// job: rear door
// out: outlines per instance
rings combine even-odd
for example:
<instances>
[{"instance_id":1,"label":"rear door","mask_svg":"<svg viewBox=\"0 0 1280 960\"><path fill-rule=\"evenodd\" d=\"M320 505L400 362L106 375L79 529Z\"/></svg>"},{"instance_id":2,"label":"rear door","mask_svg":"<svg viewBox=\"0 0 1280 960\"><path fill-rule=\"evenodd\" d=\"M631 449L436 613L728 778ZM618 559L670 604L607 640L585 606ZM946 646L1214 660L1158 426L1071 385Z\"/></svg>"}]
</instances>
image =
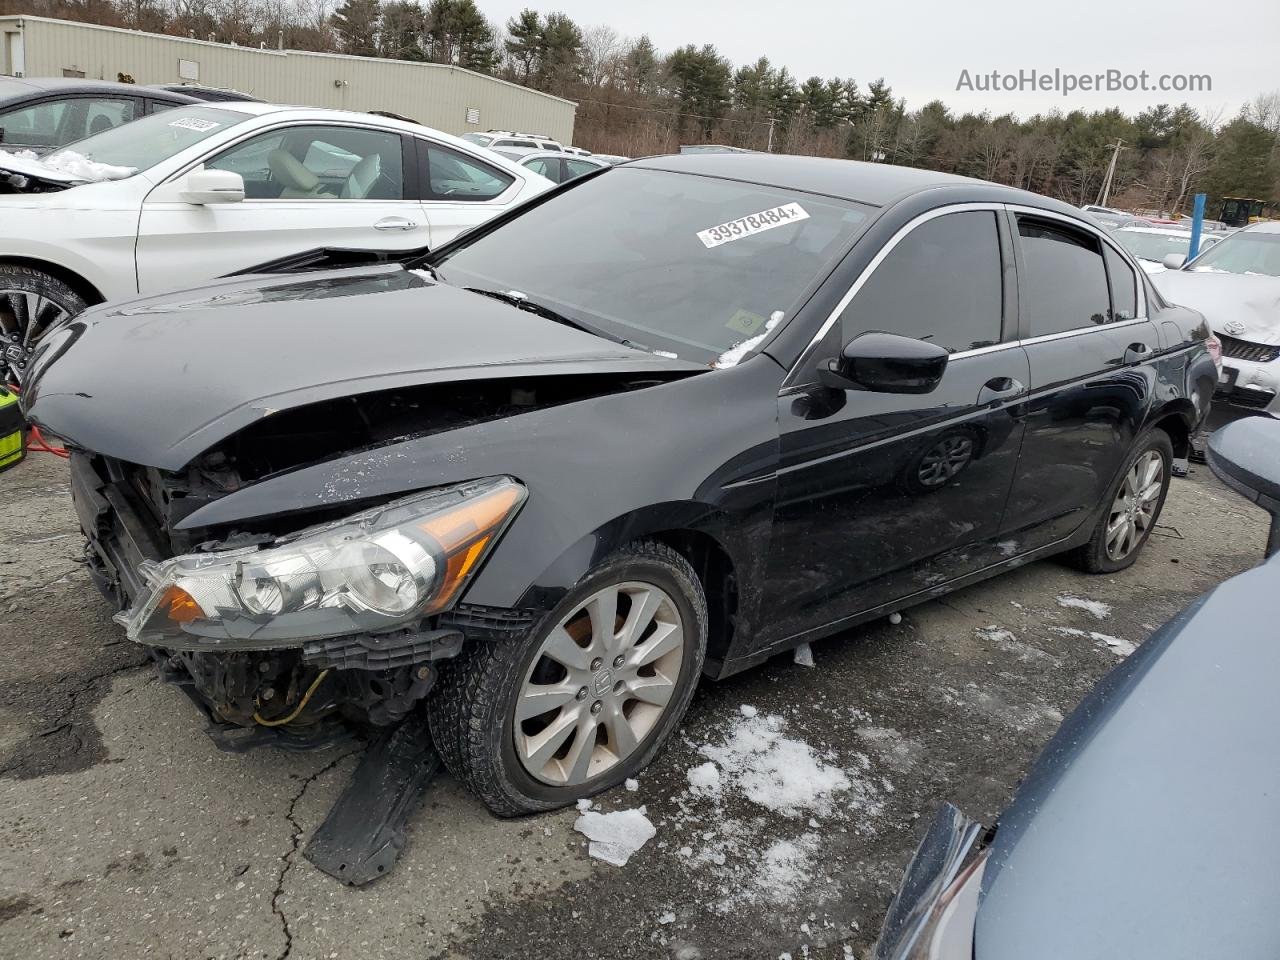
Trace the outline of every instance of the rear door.
<instances>
[{"instance_id":1,"label":"rear door","mask_svg":"<svg viewBox=\"0 0 1280 960\"><path fill-rule=\"evenodd\" d=\"M1127 261L1104 235L1073 220L1038 211L1013 210L1011 231L1017 238L1021 336L1030 362L1030 393L1022 460L1002 531L1019 553L1058 542L1075 531L1101 502L1127 454L1152 398L1155 373L1146 358L1159 348L1158 333L1146 314L1145 292Z\"/></svg>"},{"instance_id":2,"label":"rear door","mask_svg":"<svg viewBox=\"0 0 1280 960\"><path fill-rule=\"evenodd\" d=\"M423 207L430 231L430 245L437 248L463 231L485 221L505 209L515 198L523 182L509 172L467 153L426 138L413 138L417 146L419 177L422 187Z\"/></svg>"},{"instance_id":3,"label":"rear door","mask_svg":"<svg viewBox=\"0 0 1280 960\"><path fill-rule=\"evenodd\" d=\"M418 191L412 141L397 131L348 125L300 124L277 127L252 135L207 157L202 168L235 171L245 180L246 198L243 202L201 205L187 203L180 198L187 174L180 175L153 191L142 206L137 252L139 291L146 293L187 286L268 260L322 246L403 250L428 246L429 234Z\"/></svg>"},{"instance_id":4,"label":"rear door","mask_svg":"<svg viewBox=\"0 0 1280 960\"><path fill-rule=\"evenodd\" d=\"M1006 501L1013 482L1022 436L1021 406L1028 377L1027 359L1016 339L1010 242L999 206L967 205L928 213L903 230L853 286L835 324L797 371L797 381L779 397L781 457L769 571L770 607L778 618L766 642L814 630L880 605L943 584L1006 557L997 540ZM943 345L952 354L941 382L930 394L914 395L831 389L818 383L811 372L835 357L846 342L868 331L883 331Z\"/></svg>"}]
</instances>

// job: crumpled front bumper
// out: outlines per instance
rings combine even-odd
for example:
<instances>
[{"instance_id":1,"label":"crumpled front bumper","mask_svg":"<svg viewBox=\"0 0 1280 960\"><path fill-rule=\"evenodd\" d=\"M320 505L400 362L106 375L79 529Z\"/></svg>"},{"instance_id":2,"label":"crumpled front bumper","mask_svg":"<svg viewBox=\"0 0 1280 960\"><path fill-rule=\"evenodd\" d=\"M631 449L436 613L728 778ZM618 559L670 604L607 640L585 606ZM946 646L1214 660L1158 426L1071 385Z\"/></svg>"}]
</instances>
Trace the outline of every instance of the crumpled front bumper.
<instances>
[{"instance_id":1,"label":"crumpled front bumper","mask_svg":"<svg viewBox=\"0 0 1280 960\"><path fill-rule=\"evenodd\" d=\"M1214 404L1222 404L1239 409L1280 416L1280 361L1256 362L1240 358L1224 356L1222 370L1213 398Z\"/></svg>"}]
</instances>

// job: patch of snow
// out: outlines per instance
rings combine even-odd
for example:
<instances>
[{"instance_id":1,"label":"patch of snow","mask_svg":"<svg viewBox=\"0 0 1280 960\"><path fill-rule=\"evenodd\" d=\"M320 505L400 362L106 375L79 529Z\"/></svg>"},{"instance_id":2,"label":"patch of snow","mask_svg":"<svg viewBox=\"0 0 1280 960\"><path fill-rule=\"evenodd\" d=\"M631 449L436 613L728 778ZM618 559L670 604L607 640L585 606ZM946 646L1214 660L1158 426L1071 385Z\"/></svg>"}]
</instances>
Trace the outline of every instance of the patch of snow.
<instances>
[{"instance_id":1,"label":"patch of snow","mask_svg":"<svg viewBox=\"0 0 1280 960\"><path fill-rule=\"evenodd\" d=\"M43 158L36 158L33 153L31 159L52 170L75 178L93 182L125 179L138 174L138 168L100 163L74 151L64 149Z\"/></svg>"},{"instance_id":2,"label":"patch of snow","mask_svg":"<svg viewBox=\"0 0 1280 960\"><path fill-rule=\"evenodd\" d=\"M835 794L850 791L852 784L844 771L820 758L810 746L802 741L786 737L781 733L785 723L780 716L746 718L735 725L723 744L718 746L704 745L699 751L718 765L722 782L739 790L753 803L789 818L798 817L802 811L812 811L820 815L831 814Z\"/></svg>"},{"instance_id":3,"label":"patch of snow","mask_svg":"<svg viewBox=\"0 0 1280 960\"><path fill-rule=\"evenodd\" d=\"M580 815L573 828L589 838L589 855L616 866L624 866L632 855L656 835L656 829L645 814L645 808L616 811L607 813L585 812Z\"/></svg>"},{"instance_id":4,"label":"patch of snow","mask_svg":"<svg viewBox=\"0 0 1280 960\"><path fill-rule=\"evenodd\" d=\"M593 805L592 800L585 798L576 801L576 807L579 812L584 813L588 812Z\"/></svg>"},{"instance_id":5,"label":"patch of snow","mask_svg":"<svg viewBox=\"0 0 1280 960\"><path fill-rule=\"evenodd\" d=\"M1081 609L1099 620L1105 619L1111 615L1112 607L1105 602L1080 597L1069 594L1063 594L1056 598L1057 604L1061 607L1069 609Z\"/></svg>"},{"instance_id":6,"label":"patch of snow","mask_svg":"<svg viewBox=\"0 0 1280 960\"><path fill-rule=\"evenodd\" d=\"M704 763L689 769L686 774L692 790L695 794L707 796L719 796L721 789L721 782L720 771L713 762L708 761Z\"/></svg>"},{"instance_id":7,"label":"patch of snow","mask_svg":"<svg viewBox=\"0 0 1280 960\"><path fill-rule=\"evenodd\" d=\"M1018 638L1010 631L994 624L975 629L975 633L979 638L992 643L1016 643Z\"/></svg>"},{"instance_id":8,"label":"patch of snow","mask_svg":"<svg viewBox=\"0 0 1280 960\"><path fill-rule=\"evenodd\" d=\"M739 342L719 356L713 364L715 369L723 369L735 366L749 353L763 341L767 335L767 331L749 339Z\"/></svg>"},{"instance_id":9,"label":"patch of snow","mask_svg":"<svg viewBox=\"0 0 1280 960\"><path fill-rule=\"evenodd\" d=\"M678 355L673 352L656 349L652 351L654 355L669 359L678 359Z\"/></svg>"},{"instance_id":10,"label":"patch of snow","mask_svg":"<svg viewBox=\"0 0 1280 960\"><path fill-rule=\"evenodd\" d=\"M1054 631L1067 636L1086 637L1115 653L1122 658L1126 658L1136 650L1135 644L1124 639L1093 631L1086 631L1074 628L1062 627L1052 627Z\"/></svg>"},{"instance_id":11,"label":"patch of snow","mask_svg":"<svg viewBox=\"0 0 1280 960\"><path fill-rule=\"evenodd\" d=\"M815 667L811 646L807 643L803 643L795 648L793 658L794 662L798 665L809 667Z\"/></svg>"},{"instance_id":12,"label":"patch of snow","mask_svg":"<svg viewBox=\"0 0 1280 960\"><path fill-rule=\"evenodd\" d=\"M749 719L757 716L758 712L757 708L752 705L743 704L739 707L739 711L742 716Z\"/></svg>"},{"instance_id":13,"label":"patch of snow","mask_svg":"<svg viewBox=\"0 0 1280 960\"><path fill-rule=\"evenodd\" d=\"M995 545L1000 552L1002 557L1009 558L1015 555L1018 549L1018 542L1015 540L1007 540L995 543Z\"/></svg>"},{"instance_id":14,"label":"patch of snow","mask_svg":"<svg viewBox=\"0 0 1280 960\"><path fill-rule=\"evenodd\" d=\"M752 884L756 891L765 901L777 904L790 902L805 890L812 875L814 860L820 846L817 836L813 834L805 834L795 840L781 840L774 843L762 852Z\"/></svg>"},{"instance_id":15,"label":"patch of snow","mask_svg":"<svg viewBox=\"0 0 1280 960\"><path fill-rule=\"evenodd\" d=\"M674 923L676 919L675 912L668 911L661 914L658 918L657 922L661 925L668 925Z\"/></svg>"},{"instance_id":16,"label":"patch of snow","mask_svg":"<svg viewBox=\"0 0 1280 960\"><path fill-rule=\"evenodd\" d=\"M639 789L639 784L637 780L629 778L624 781L625 791L634 792Z\"/></svg>"}]
</instances>

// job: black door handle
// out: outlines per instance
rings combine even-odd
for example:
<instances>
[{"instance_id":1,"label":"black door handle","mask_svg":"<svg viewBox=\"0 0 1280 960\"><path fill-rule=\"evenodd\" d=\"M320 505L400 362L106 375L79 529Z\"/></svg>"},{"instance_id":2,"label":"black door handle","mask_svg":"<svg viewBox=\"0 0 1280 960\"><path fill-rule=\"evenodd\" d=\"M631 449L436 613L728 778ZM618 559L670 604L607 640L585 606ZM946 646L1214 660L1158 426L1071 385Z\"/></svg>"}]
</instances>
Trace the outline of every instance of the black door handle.
<instances>
[{"instance_id":1,"label":"black door handle","mask_svg":"<svg viewBox=\"0 0 1280 960\"><path fill-rule=\"evenodd\" d=\"M996 377L988 381L980 390L977 400L979 406L988 405L1019 394L1025 390L1025 386L1015 378L1007 377Z\"/></svg>"},{"instance_id":2,"label":"black door handle","mask_svg":"<svg viewBox=\"0 0 1280 960\"><path fill-rule=\"evenodd\" d=\"M1130 364L1137 363L1150 357L1154 354L1154 350L1144 343L1136 342L1131 344L1127 347L1122 361L1126 364Z\"/></svg>"}]
</instances>

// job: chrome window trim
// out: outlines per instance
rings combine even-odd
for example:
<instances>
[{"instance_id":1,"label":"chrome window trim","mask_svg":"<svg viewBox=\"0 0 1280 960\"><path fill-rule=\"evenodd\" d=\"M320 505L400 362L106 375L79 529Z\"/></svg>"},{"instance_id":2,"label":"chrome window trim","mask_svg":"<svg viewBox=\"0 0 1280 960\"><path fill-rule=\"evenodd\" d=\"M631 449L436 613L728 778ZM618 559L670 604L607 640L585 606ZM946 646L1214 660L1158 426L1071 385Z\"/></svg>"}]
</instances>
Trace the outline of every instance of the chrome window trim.
<instances>
[{"instance_id":1,"label":"chrome window trim","mask_svg":"<svg viewBox=\"0 0 1280 960\"><path fill-rule=\"evenodd\" d=\"M880 265L900 242L915 229L923 224L939 217L954 213L967 212L988 212L999 213L1006 208L1006 204L991 202L962 202L940 207L924 212L906 223L885 243L850 286L788 372L782 387L792 386L793 379L853 299ZM961 352L967 356L990 348L979 348L978 350ZM1006 341L994 346L1001 347L1013 345L1014 341ZM953 358L962 354L957 352Z\"/></svg>"},{"instance_id":2,"label":"chrome window trim","mask_svg":"<svg viewBox=\"0 0 1280 960\"><path fill-rule=\"evenodd\" d=\"M1120 245L1107 236L1101 228L1074 217L1040 207L993 202L961 202L927 211L907 222L888 240L853 282L788 372L781 389L794 386L797 374L852 300L887 256L910 232L932 219L952 213L978 211L1021 213L1058 221L1095 237L1113 249L1133 272L1138 299L1138 315L1131 319L1105 324L1097 324L1030 338L1010 340L984 347L953 353L948 362L1006 349L1073 337L1094 331L1116 329L1147 322L1149 318L1146 290L1132 256Z\"/></svg>"}]
</instances>

